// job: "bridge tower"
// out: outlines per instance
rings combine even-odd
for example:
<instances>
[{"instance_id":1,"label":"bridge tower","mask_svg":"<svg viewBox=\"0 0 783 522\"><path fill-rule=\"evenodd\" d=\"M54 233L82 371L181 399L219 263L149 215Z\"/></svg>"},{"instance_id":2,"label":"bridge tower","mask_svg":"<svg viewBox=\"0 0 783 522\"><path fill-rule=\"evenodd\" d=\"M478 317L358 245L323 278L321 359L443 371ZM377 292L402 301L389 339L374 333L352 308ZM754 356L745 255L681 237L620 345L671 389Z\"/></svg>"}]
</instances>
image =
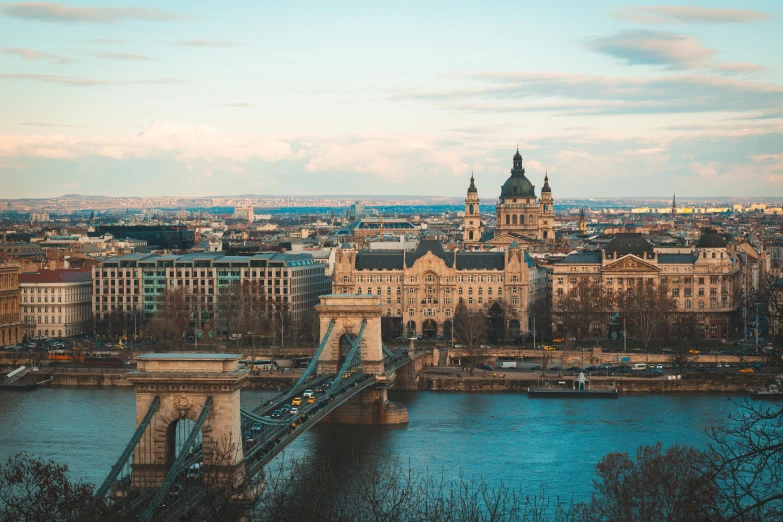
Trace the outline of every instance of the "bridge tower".
<instances>
[{"instance_id":1,"label":"bridge tower","mask_svg":"<svg viewBox=\"0 0 783 522\"><path fill-rule=\"evenodd\" d=\"M131 477L132 487L141 490L160 487L166 478L178 452L176 434L185 432L177 426L181 422L191 429L200 428L203 453L202 469L205 477L224 481L227 476L238 485L244 481L240 403L240 387L249 370L239 367L239 355L203 353L154 353L137 356L137 371L129 374L128 380L133 384L136 394L136 419L137 427L146 422L148 427L135 446Z\"/></svg>"},{"instance_id":2,"label":"bridge tower","mask_svg":"<svg viewBox=\"0 0 783 522\"><path fill-rule=\"evenodd\" d=\"M380 295L333 294L320 296L320 304L315 307L319 315L321 338L327 333L330 323L334 321L330 337L319 358L319 374L334 374L338 372L342 362L351 349L352 341L362 328L362 323L365 322L360 341L361 371L374 375L377 384L351 399L321 422L348 424L399 424L408 422L407 408L402 404L388 400L387 389L394 379L394 374L389 375L384 368L384 356L381 332L381 320L383 309Z\"/></svg>"}]
</instances>

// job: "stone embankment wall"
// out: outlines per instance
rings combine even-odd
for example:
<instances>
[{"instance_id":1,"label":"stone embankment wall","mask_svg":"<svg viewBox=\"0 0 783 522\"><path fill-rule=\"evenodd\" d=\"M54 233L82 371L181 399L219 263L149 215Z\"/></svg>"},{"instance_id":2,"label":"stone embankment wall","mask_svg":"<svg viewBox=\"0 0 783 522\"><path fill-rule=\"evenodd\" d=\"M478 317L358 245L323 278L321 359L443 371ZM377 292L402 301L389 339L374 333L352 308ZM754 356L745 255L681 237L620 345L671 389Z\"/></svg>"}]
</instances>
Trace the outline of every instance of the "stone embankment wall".
<instances>
[{"instance_id":1,"label":"stone embankment wall","mask_svg":"<svg viewBox=\"0 0 783 522\"><path fill-rule=\"evenodd\" d=\"M742 394L747 393L749 387L760 388L764 386L762 378L725 378L698 375L694 378L668 379L655 378L651 379L640 378L636 379L620 378L593 378L590 386L594 389L610 389L613 383L620 393L719 393ZM423 391L491 392L527 392L528 387L535 387L539 385L537 380L507 379L496 377L460 377L432 375L418 375L418 390ZM568 387L571 383L571 378L552 378L551 382L565 381Z\"/></svg>"}]
</instances>

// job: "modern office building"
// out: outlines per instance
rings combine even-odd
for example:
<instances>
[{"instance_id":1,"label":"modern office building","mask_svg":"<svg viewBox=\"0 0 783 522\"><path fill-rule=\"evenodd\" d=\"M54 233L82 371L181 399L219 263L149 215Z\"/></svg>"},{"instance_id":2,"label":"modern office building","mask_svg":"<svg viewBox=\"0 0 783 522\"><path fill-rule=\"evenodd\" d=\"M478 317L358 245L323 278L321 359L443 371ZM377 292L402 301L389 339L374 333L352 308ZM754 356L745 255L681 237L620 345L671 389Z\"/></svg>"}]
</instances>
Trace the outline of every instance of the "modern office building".
<instances>
[{"instance_id":1,"label":"modern office building","mask_svg":"<svg viewBox=\"0 0 783 522\"><path fill-rule=\"evenodd\" d=\"M330 292L332 282L325 274L325 265L315 262L310 254L261 253L250 256L227 256L222 252L202 252L183 255L155 255L135 254L107 259L101 266L93 267L93 311L96 321L115 311L132 312L142 310L147 317L155 312L165 292L181 289L189 296L188 305L214 314L221 290L237 283L256 283L264 289L268 302L286 306L293 318L299 318L317 304L319 296Z\"/></svg>"}]
</instances>

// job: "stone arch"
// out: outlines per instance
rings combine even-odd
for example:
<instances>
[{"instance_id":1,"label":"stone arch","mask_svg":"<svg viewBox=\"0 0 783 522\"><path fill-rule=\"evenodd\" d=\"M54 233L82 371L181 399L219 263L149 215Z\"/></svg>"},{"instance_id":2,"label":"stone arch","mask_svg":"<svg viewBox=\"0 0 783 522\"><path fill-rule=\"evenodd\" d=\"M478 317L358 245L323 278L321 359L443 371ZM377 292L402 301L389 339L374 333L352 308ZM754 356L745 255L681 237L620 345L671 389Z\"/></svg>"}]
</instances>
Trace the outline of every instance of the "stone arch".
<instances>
[{"instance_id":1,"label":"stone arch","mask_svg":"<svg viewBox=\"0 0 783 522\"><path fill-rule=\"evenodd\" d=\"M437 329L438 331L437 323L432 319L427 319L423 322L422 329L422 334L425 339L429 339L434 340L437 336Z\"/></svg>"},{"instance_id":2,"label":"stone arch","mask_svg":"<svg viewBox=\"0 0 783 522\"><path fill-rule=\"evenodd\" d=\"M413 320L409 320L406 325L406 335L409 337L414 337L417 335L416 326L416 322Z\"/></svg>"},{"instance_id":3,"label":"stone arch","mask_svg":"<svg viewBox=\"0 0 783 522\"><path fill-rule=\"evenodd\" d=\"M346 358L349 354L352 348L353 336L346 332L339 339L339 364L341 367Z\"/></svg>"}]
</instances>

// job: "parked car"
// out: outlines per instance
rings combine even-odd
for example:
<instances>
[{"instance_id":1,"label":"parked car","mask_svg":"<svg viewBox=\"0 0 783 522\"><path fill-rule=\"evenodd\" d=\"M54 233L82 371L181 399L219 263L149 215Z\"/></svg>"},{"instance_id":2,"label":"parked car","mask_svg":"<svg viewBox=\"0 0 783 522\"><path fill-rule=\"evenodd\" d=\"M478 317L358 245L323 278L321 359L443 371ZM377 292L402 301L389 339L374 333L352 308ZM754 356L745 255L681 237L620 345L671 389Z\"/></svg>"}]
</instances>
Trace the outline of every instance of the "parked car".
<instances>
[{"instance_id":1,"label":"parked car","mask_svg":"<svg viewBox=\"0 0 783 522\"><path fill-rule=\"evenodd\" d=\"M752 368L744 368L740 370L740 373L754 373L754 369Z\"/></svg>"},{"instance_id":2,"label":"parked car","mask_svg":"<svg viewBox=\"0 0 783 522\"><path fill-rule=\"evenodd\" d=\"M537 365L530 368L531 371L541 371L542 367Z\"/></svg>"}]
</instances>

